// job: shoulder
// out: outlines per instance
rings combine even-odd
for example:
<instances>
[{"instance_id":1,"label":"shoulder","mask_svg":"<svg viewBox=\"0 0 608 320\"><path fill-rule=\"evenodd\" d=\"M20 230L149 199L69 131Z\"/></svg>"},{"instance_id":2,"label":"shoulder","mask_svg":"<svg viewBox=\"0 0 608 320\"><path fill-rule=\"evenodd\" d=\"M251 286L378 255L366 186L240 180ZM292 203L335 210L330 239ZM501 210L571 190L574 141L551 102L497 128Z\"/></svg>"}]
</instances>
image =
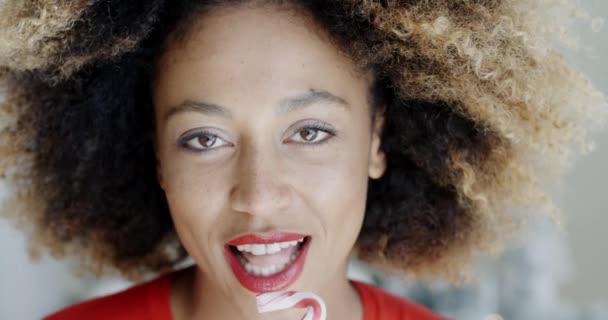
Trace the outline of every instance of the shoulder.
<instances>
[{"instance_id":1,"label":"shoulder","mask_svg":"<svg viewBox=\"0 0 608 320\"><path fill-rule=\"evenodd\" d=\"M386 291L373 285L353 280L351 282L355 287L359 293L363 304L365 320L376 320L378 319L387 320L445 320L446 318L434 313L425 307L414 302Z\"/></svg>"},{"instance_id":2,"label":"shoulder","mask_svg":"<svg viewBox=\"0 0 608 320\"><path fill-rule=\"evenodd\" d=\"M58 311L43 318L43 320L69 320L84 319L93 320L110 319L121 320L134 319L157 320L171 320L169 300L169 291L171 283L172 274L167 274L148 282L137 285L123 291L117 293L88 300L78 303Z\"/></svg>"}]
</instances>

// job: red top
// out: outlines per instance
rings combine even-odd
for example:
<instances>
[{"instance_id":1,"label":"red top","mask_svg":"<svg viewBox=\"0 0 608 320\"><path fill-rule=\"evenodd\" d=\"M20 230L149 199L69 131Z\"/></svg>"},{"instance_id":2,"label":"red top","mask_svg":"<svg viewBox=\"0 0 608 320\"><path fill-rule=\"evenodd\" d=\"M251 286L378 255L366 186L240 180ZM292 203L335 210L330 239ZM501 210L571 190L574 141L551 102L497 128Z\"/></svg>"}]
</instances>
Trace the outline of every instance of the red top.
<instances>
[{"instance_id":1,"label":"red top","mask_svg":"<svg viewBox=\"0 0 608 320\"><path fill-rule=\"evenodd\" d=\"M168 320L172 320L169 298L170 287L173 273L169 273L149 282L138 285L121 292L106 296L93 299L74 305L43 318L43 320L105 320L109 319L118 320ZM389 293L377 287L361 282L350 280L359 293L363 306L364 320L439 320L443 318L433 313L427 309L410 301Z\"/></svg>"}]
</instances>

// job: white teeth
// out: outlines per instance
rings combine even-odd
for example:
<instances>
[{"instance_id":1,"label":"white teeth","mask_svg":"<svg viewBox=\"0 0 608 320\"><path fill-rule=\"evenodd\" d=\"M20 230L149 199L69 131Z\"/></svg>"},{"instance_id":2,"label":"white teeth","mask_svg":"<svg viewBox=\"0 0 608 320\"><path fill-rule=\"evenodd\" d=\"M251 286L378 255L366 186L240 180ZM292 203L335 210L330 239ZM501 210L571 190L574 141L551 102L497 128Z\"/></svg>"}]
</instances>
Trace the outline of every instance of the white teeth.
<instances>
[{"instance_id":1,"label":"white teeth","mask_svg":"<svg viewBox=\"0 0 608 320\"><path fill-rule=\"evenodd\" d=\"M292 251L288 260L282 264L266 266L258 266L251 263L242 255L237 256L238 260L248 273L260 277L266 277L271 276L283 271L290 266L300 253L300 250L294 250ZM242 252L248 252L254 255L274 254L286 248L297 246L304 241L304 238L293 241L279 242L268 244L250 244L240 245L235 248Z\"/></svg>"},{"instance_id":2,"label":"white teeth","mask_svg":"<svg viewBox=\"0 0 608 320\"><path fill-rule=\"evenodd\" d=\"M253 265L249 263L245 263L245 269L250 273L256 276L269 276L277 273L284 270L287 264L283 265L274 265L266 267L261 267Z\"/></svg>"},{"instance_id":3,"label":"white teeth","mask_svg":"<svg viewBox=\"0 0 608 320\"><path fill-rule=\"evenodd\" d=\"M249 244L241 245L237 246L237 249L242 252L248 252L254 255L260 255L273 254L278 252L284 249L292 246L296 246L300 243L304 241L304 238L293 241L282 242L278 242L269 244Z\"/></svg>"},{"instance_id":4,"label":"white teeth","mask_svg":"<svg viewBox=\"0 0 608 320\"><path fill-rule=\"evenodd\" d=\"M266 254L266 246L263 244L255 244L251 245L251 253L255 255L262 255Z\"/></svg>"},{"instance_id":5,"label":"white teeth","mask_svg":"<svg viewBox=\"0 0 608 320\"><path fill-rule=\"evenodd\" d=\"M257 266L250 263L243 258L239 256L239 261L245 268L247 272L256 276L264 276L264 277L273 275L282 271L286 269L297 257L298 253L294 252L290 257L288 262L284 264L278 265L273 265L266 267Z\"/></svg>"},{"instance_id":6,"label":"white teeth","mask_svg":"<svg viewBox=\"0 0 608 320\"><path fill-rule=\"evenodd\" d=\"M251 245L247 244L245 245L241 245L237 246L237 249L240 251L250 251L251 249L250 250Z\"/></svg>"},{"instance_id":7,"label":"white teeth","mask_svg":"<svg viewBox=\"0 0 608 320\"><path fill-rule=\"evenodd\" d=\"M274 243L266 246L266 251L268 254L272 254L280 251L281 249L280 245L278 243Z\"/></svg>"}]
</instances>

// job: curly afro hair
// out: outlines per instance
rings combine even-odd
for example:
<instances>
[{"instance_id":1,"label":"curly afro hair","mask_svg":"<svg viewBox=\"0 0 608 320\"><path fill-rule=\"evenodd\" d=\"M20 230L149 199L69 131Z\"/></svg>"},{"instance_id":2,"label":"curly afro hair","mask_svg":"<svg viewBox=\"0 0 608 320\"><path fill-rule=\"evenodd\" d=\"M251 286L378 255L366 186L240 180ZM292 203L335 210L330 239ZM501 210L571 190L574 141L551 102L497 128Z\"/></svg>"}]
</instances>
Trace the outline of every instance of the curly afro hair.
<instances>
[{"instance_id":1,"label":"curly afro hair","mask_svg":"<svg viewBox=\"0 0 608 320\"><path fill-rule=\"evenodd\" d=\"M575 152L588 152L590 131L603 125L608 113L606 97L556 51L556 44L569 43L559 26L569 19L568 9L579 10L573 2L552 0L347 0L267 1L279 5L293 6L310 14L332 37L337 47L349 54L360 69L373 68L377 79L373 89L374 105L382 105L386 115L382 145L387 157L387 171L382 178L370 181L364 224L355 248L360 258L389 270L417 276L460 279L475 253L496 249L525 222L526 212L559 213L544 188L569 166ZM33 251L46 247L52 254L82 256L83 264L98 270L118 270L128 276L169 269L187 256L175 235L165 195L157 184L153 147L154 125L149 85L157 59L167 39L185 34L189 20L218 5L234 5L244 1L88 0L39 0L26 2L5 0L0 6L0 77L4 98L0 110L0 177L10 188L1 210L29 234Z\"/></svg>"}]
</instances>

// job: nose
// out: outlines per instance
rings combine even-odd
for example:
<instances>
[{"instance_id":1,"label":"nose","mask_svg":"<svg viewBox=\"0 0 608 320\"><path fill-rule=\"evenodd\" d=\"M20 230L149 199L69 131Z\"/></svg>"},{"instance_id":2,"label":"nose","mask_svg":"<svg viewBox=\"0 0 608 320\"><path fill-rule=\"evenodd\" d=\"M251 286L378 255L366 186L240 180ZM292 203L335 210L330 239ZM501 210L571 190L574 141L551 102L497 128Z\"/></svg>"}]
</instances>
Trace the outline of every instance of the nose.
<instances>
[{"instance_id":1,"label":"nose","mask_svg":"<svg viewBox=\"0 0 608 320\"><path fill-rule=\"evenodd\" d=\"M284 183L283 177L277 157L273 151L269 150L263 150L259 147L253 146L245 146L239 152L238 159L236 165L235 175L233 187L230 194L231 200L231 205L233 210L254 216L265 217L269 217L283 211L290 205L291 199L291 191L288 184Z\"/></svg>"}]
</instances>

